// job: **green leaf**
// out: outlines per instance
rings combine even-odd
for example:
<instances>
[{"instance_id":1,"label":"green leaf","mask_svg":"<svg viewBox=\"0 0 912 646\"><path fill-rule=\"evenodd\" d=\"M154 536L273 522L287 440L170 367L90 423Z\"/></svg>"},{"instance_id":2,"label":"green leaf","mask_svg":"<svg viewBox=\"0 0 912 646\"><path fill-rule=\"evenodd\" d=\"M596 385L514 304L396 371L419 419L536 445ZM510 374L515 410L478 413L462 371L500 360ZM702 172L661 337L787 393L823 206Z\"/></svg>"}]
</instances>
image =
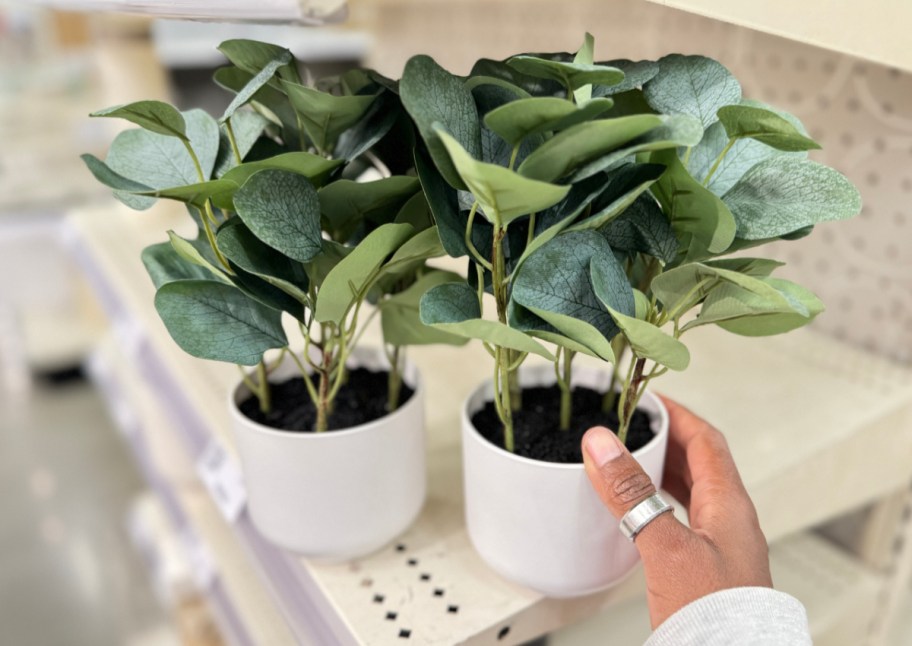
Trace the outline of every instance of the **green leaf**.
<instances>
[{"instance_id":1,"label":"green leaf","mask_svg":"<svg viewBox=\"0 0 912 646\"><path fill-rule=\"evenodd\" d=\"M118 134L112 143L105 163L114 173L153 189L164 189L199 183L201 179L182 140L175 137L163 135L140 129L131 129ZM200 162L204 181L211 177L219 147L219 127L215 120L202 110L191 110L183 113L187 136Z\"/></svg>"},{"instance_id":2,"label":"green leaf","mask_svg":"<svg viewBox=\"0 0 912 646\"><path fill-rule=\"evenodd\" d=\"M582 330L569 328L561 318L553 320L546 313L551 312L586 322L609 341L618 331L607 311L593 290L590 267L594 259L606 286L610 286L610 301L620 309L633 313L634 307L632 292L623 270L618 264L605 239L596 233L586 231L560 234L527 258L514 278L512 299L548 322L563 334L591 348L592 344L588 334L585 339L575 336Z\"/></svg>"},{"instance_id":3,"label":"green leaf","mask_svg":"<svg viewBox=\"0 0 912 646\"><path fill-rule=\"evenodd\" d=\"M100 117L121 118L136 124L148 131L162 135L178 138L185 141L188 139L184 118L176 108L164 102L151 100L146 100L111 107L91 113L90 117Z\"/></svg>"},{"instance_id":4,"label":"green leaf","mask_svg":"<svg viewBox=\"0 0 912 646\"><path fill-rule=\"evenodd\" d=\"M238 216L229 220L220 227L216 236L216 244L223 255L236 266L286 293L300 303L307 303L309 299L307 294L308 278L301 264L290 259L265 244L254 235Z\"/></svg>"},{"instance_id":5,"label":"green leaf","mask_svg":"<svg viewBox=\"0 0 912 646\"><path fill-rule=\"evenodd\" d=\"M555 204L566 196L571 187L560 186L527 178L504 167L477 161L451 136L442 130L438 130L438 134L459 174L482 208L485 216L489 221L498 226L505 226L518 217L545 209Z\"/></svg>"},{"instance_id":6,"label":"green leaf","mask_svg":"<svg viewBox=\"0 0 912 646\"><path fill-rule=\"evenodd\" d=\"M173 339L186 352L195 357L244 365L255 365L261 360L264 352L270 349L285 347L288 343L281 322L281 312L266 307L246 296L238 288L216 281L182 280L165 284L156 291L155 307Z\"/></svg>"},{"instance_id":7,"label":"green leaf","mask_svg":"<svg viewBox=\"0 0 912 646\"><path fill-rule=\"evenodd\" d=\"M674 150L664 150L651 153L649 161L666 165L666 171L652 187L652 191L659 201L679 240L679 247L683 253L683 261L701 260L725 251L734 239L736 230L735 219L724 202L694 179L684 167Z\"/></svg>"},{"instance_id":8,"label":"green leaf","mask_svg":"<svg viewBox=\"0 0 912 646\"><path fill-rule=\"evenodd\" d=\"M458 258L468 254L464 239L466 226L466 220L460 213L456 191L449 186L432 163L426 160L424 155L415 150L415 168L423 190L438 228L438 232L445 250L450 257Z\"/></svg>"},{"instance_id":9,"label":"green leaf","mask_svg":"<svg viewBox=\"0 0 912 646\"><path fill-rule=\"evenodd\" d=\"M431 57L421 55L412 57L406 64L400 84L400 94L403 104L415 122L437 168L450 185L462 189L466 188L433 124L441 124L473 159L481 158L480 126L477 109L471 93L460 80L435 63Z\"/></svg>"},{"instance_id":10,"label":"green leaf","mask_svg":"<svg viewBox=\"0 0 912 646\"><path fill-rule=\"evenodd\" d=\"M576 231L596 229L600 229L626 211L661 175L666 170L664 166L652 164L629 164L614 172L610 177L606 189L593 204L592 214L568 228L568 231Z\"/></svg>"},{"instance_id":11,"label":"green leaf","mask_svg":"<svg viewBox=\"0 0 912 646\"><path fill-rule=\"evenodd\" d=\"M318 292L315 310L315 319L320 323L331 322L340 324L348 312L351 305L366 297L367 291L378 274L380 267L386 259L398 249L413 235L414 229L408 224L389 223L380 226L361 241L354 250L336 264L323 281Z\"/></svg>"},{"instance_id":12,"label":"green leaf","mask_svg":"<svg viewBox=\"0 0 912 646\"><path fill-rule=\"evenodd\" d=\"M499 347L511 349L538 355L553 361L554 357L547 349L529 336L502 323L480 318L481 312L475 291L464 282L454 282L436 286L425 293L420 302L420 320L426 325L469 339L479 339Z\"/></svg>"},{"instance_id":13,"label":"green leaf","mask_svg":"<svg viewBox=\"0 0 912 646\"><path fill-rule=\"evenodd\" d=\"M295 110L302 118L302 126L319 151L327 151L333 147L342 133L357 124L376 98L376 95L337 96L288 81L282 81L282 85L288 96Z\"/></svg>"},{"instance_id":14,"label":"green leaf","mask_svg":"<svg viewBox=\"0 0 912 646\"><path fill-rule=\"evenodd\" d=\"M803 159L807 157L807 152L783 152L753 139L743 138L734 141L709 180L706 186L716 194L722 196L742 177L745 172L758 163L777 156L785 156ZM720 121L707 128L701 141L691 151L688 163L688 168L693 176L700 181L704 180L722 152L730 142L724 126ZM759 108L774 112L791 124L801 135L808 136L800 121L792 115L759 102L742 98L740 105Z\"/></svg>"},{"instance_id":15,"label":"green leaf","mask_svg":"<svg viewBox=\"0 0 912 646\"><path fill-rule=\"evenodd\" d=\"M784 333L803 326L809 323L820 313L824 310L824 305L813 293L801 286L781 279L769 278L768 282L793 302L800 304L806 315L797 312L764 314L717 322L718 326L730 332L745 336L768 336Z\"/></svg>"},{"instance_id":16,"label":"green leaf","mask_svg":"<svg viewBox=\"0 0 912 646\"><path fill-rule=\"evenodd\" d=\"M773 111L758 107L743 105L730 105L719 108L717 115L730 139L751 138L776 149L788 152L797 152L820 148L819 144L804 135L789 121Z\"/></svg>"},{"instance_id":17,"label":"green leaf","mask_svg":"<svg viewBox=\"0 0 912 646\"><path fill-rule=\"evenodd\" d=\"M625 59L608 60L597 64L620 69L624 74L624 80L617 84L608 86L602 85L594 85L591 96L596 97L612 96L640 88L659 73L659 66L657 62L644 60L640 61L632 61Z\"/></svg>"},{"instance_id":18,"label":"green leaf","mask_svg":"<svg viewBox=\"0 0 912 646\"><path fill-rule=\"evenodd\" d=\"M321 186L333 171L345 163L344 160L330 160L308 152L290 152L261 160L243 163L227 172L222 179L230 180L242 186L253 174L266 169L286 171L304 176L315 186Z\"/></svg>"},{"instance_id":19,"label":"green leaf","mask_svg":"<svg viewBox=\"0 0 912 646\"><path fill-rule=\"evenodd\" d=\"M576 90L586 85L598 85L609 86L618 84L624 80L624 73L615 67L577 62L565 62L541 58L531 55L519 55L506 60L507 64L523 74L534 77L548 79L560 82L565 88Z\"/></svg>"},{"instance_id":20,"label":"green leaf","mask_svg":"<svg viewBox=\"0 0 912 646\"><path fill-rule=\"evenodd\" d=\"M554 80L539 78L522 73L511 66L506 62L483 58L476 61L471 71L470 77L466 83L468 87L475 83L488 82L492 79L503 81L515 88L520 88L525 94L524 98L531 96L553 96L559 93L566 94L566 86L559 82Z\"/></svg>"},{"instance_id":21,"label":"green leaf","mask_svg":"<svg viewBox=\"0 0 912 646\"><path fill-rule=\"evenodd\" d=\"M299 142L301 137L295 113L286 95L274 87L266 85L256 91L249 101L252 108L269 121L282 128L282 137L283 141L290 144ZM251 82L254 75L236 67L226 67L216 70L212 79L221 87L235 93L241 92L247 84ZM273 78L272 83L278 85L278 81Z\"/></svg>"},{"instance_id":22,"label":"green leaf","mask_svg":"<svg viewBox=\"0 0 912 646\"><path fill-rule=\"evenodd\" d=\"M107 164L91 154L84 154L80 156L89 170L98 181L112 189L133 192L138 192L151 190L150 187L122 176L111 169Z\"/></svg>"},{"instance_id":23,"label":"green leaf","mask_svg":"<svg viewBox=\"0 0 912 646\"><path fill-rule=\"evenodd\" d=\"M729 283L754 293L773 303L777 303L782 306L789 306L788 301L767 284L762 277L726 268L727 263L688 263L663 272L652 281L651 288L656 297L662 302L666 310L676 310L679 316L685 312L704 298L721 283ZM760 266L746 260L745 265L738 267L736 262L729 264L741 269L747 269L752 272L758 271Z\"/></svg>"},{"instance_id":24,"label":"green leaf","mask_svg":"<svg viewBox=\"0 0 912 646\"><path fill-rule=\"evenodd\" d=\"M672 262L677 256L678 248L676 235L652 195L641 195L618 217L598 230L608 241L613 250L631 253L644 253L658 258L665 264Z\"/></svg>"},{"instance_id":25,"label":"green leaf","mask_svg":"<svg viewBox=\"0 0 912 646\"><path fill-rule=\"evenodd\" d=\"M680 371L688 367L690 359L689 351L683 343L671 336L665 333L655 325L621 313L608 308L614 320L626 338L636 357L652 360L673 370Z\"/></svg>"},{"instance_id":26,"label":"green leaf","mask_svg":"<svg viewBox=\"0 0 912 646\"><path fill-rule=\"evenodd\" d=\"M262 170L252 175L235 194L234 202L238 215L255 236L274 249L297 261L307 262L319 254L322 248L322 233L320 225L320 207L318 195L312 184L303 175L283 170Z\"/></svg>"},{"instance_id":27,"label":"green leaf","mask_svg":"<svg viewBox=\"0 0 912 646\"><path fill-rule=\"evenodd\" d=\"M594 38L591 33L586 32L584 42L573 58L573 63L585 65L594 65ZM581 105L592 99L592 84L586 84L574 90L573 95L575 102Z\"/></svg>"},{"instance_id":28,"label":"green leaf","mask_svg":"<svg viewBox=\"0 0 912 646\"><path fill-rule=\"evenodd\" d=\"M334 239L346 241L364 220L380 223L391 222L406 202L420 190L420 183L415 177L394 176L369 182L357 182L343 179L332 182L319 191L320 206L325 222Z\"/></svg>"},{"instance_id":29,"label":"green leaf","mask_svg":"<svg viewBox=\"0 0 912 646\"><path fill-rule=\"evenodd\" d=\"M169 229L168 234L171 246L177 255L186 262L200 267L206 270L209 274L208 278L215 278L223 282L229 282L223 271L211 260L203 254L203 250L208 248L208 243L204 241L198 241L192 242L180 237L173 231Z\"/></svg>"},{"instance_id":30,"label":"green leaf","mask_svg":"<svg viewBox=\"0 0 912 646\"><path fill-rule=\"evenodd\" d=\"M223 42L218 46L218 50L233 64L247 73L253 75L257 74L276 60L288 57L288 63L280 66L277 70L278 76L283 79L295 82L301 82L294 59L289 50L273 44L247 39L231 39Z\"/></svg>"},{"instance_id":31,"label":"green leaf","mask_svg":"<svg viewBox=\"0 0 912 646\"><path fill-rule=\"evenodd\" d=\"M678 54L672 54L659 59L659 73L643 87L644 95L650 106L659 112L666 114L688 114L699 119L705 128L717 120L717 111L724 106L738 103L741 98L741 88L739 83L723 65L717 61L703 56L686 56Z\"/></svg>"},{"instance_id":32,"label":"green leaf","mask_svg":"<svg viewBox=\"0 0 912 646\"><path fill-rule=\"evenodd\" d=\"M341 134L333 152L336 158L350 160L357 158L376 144L391 130L402 113L400 105L396 96L390 92L381 94L372 104L368 110L356 124Z\"/></svg>"},{"instance_id":33,"label":"green leaf","mask_svg":"<svg viewBox=\"0 0 912 646\"><path fill-rule=\"evenodd\" d=\"M202 208L206 200L210 199L217 204L230 203L233 196L239 187L237 183L224 179L209 180L210 181L163 189L138 191L137 195L150 197L171 199L195 206L197 208Z\"/></svg>"},{"instance_id":34,"label":"green leaf","mask_svg":"<svg viewBox=\"0 0 912 646\"><path fill-rule=\"evenodd\" d=\"M663 123L657 115L636 115L622 118L597 120L576 125L555 135L527 157L517 170L526 177L543 181L553 181L620 147Z\"/></svg>"},{"instance_id":35,"label":"green leaf","mask_svg":"<svg viewBox=\"0 0 912 646\"><path fill-rule=\"evenodd\" d=\"M793 301L767 283L768 279L757 279L769 288L769 292L761 294L729 282L719 283L709 291L697 317L685 325L683 331L703 325L767 314L797 314L806 319L810 312L798 301Z\"/></svg>"},{"instance_id":36,"label":"green leaf","mask_svg":"<svg viewBox=\"0 0 912 646\"><path fill-rule=\"evenodd\" d=\"M331 240L324 240L322 252L319 254L309 263L305 267L309 280L313 284L319 287L333 268L353 251L354 247L349 247Z\"/></svg>"},{"instance_id":37,"label":"green leaf","mask_svg":"<svg viewBox=\"0 0 912 646\"><path fill-rule=\"evenodd\" d=\"M624 162L629 157L638 153L695 146L700 142L703 135L703 128L698 120L688 115L656 115L663 123L630 142L621 148L596 159L579 169L572 177L574 182L587 178L605 170L609 170Z\"/></svg>"},{"instance_id":38,"label":"green leaf","mask_svg":"<svg viewBox=\"0 0 912 646\"><path fill-rule=\"evenodd\" d=\"M399 223L407 223L412 225L416 231L422 231L435 225L428 201L423 192L419 190L404 204L396 215L394 222Z\"/></svg>"},{"instance_id":39,"label":"green leaf","mask_svg":"<svg viewBox=\"0 0 912 646\"><path fill-rule=\"evenodd\" d=\"M258 91L270 81L280 68L290 63L293 59L290 51L286 50L282 50L259 71L251 79L236 95L224 112L220 120L223 122L231 118L238 109L250 101Z\"/></svg>"},{"instance_id":40,"label":"green leaf","mask_svg":"<svg viewBox=\"0 0 912 646\"><path fill-rule=\"evenodd\" d=\"M648 298L644 293L637 289L634 289L633 292L635 304L635 318L641 320L645 320L651 308L650 302Z\"/></svg>"},{"instance_id":41,"label":"green leaf","mask_svg":"<svg viewBox=\"0 0 912 646\"><path fill-rule=\"evenodd\" d=\"M199 265L187 261L178 254L170 242L163 242L151 245L143 249L141 256L142 261L156 289L167 283L176 281L194 279L209 280L213 277L210 271Z\"/></svg>"},{"instance_id":42,"label":"green leaf","mask_svg":"<svg viewBox=\"0 0 912 646\"><path fill-rule=\"evenodd\" d=\"M771 259L744 257L739 257L735 258L724 258L705 261L703 264L709 267L731 271L755 277L762 278L768 277L776 269L785 265L785 263Z\"/></svg>"},{"instance_id":43,"label":"green leaf","mask_svg":"<svg viewBox=\"0 0 912 646\"><path fill-rule=\"evenodd\" d=\"M429 259L443 256L445 252L442 246L436 227L432 227L420 231L404 243L383 266L379 276L397 276L415 269Z\"/></svg>"},{"instance_id":44,"label":"green leaf","mask_svg":"<svg viewBox=\"0 0 912 646\"><path fill-rule=\"evenodd\" d=\"M842 175L833 169L812 161L781 156L772 158L753 167L722 197L737 222L737 236L749 240L778 237L819 222L846 219L857 215L861 209L861 198L856 188Z\"/></svg>"},{"instance_id":45,"label":"green leaf","mask_svg":"<svg viewBox=\"0 0 912 646\"><path fill-rule=\"evenodd\" d=\"M454 335L424 324L420 321L419 308L421 297L430 289L438 285L464 281L459 275L450 272L435 270L424 275L406 289L388 298L381 300L379 304L382 331L385 344L394 346L429 345L445 344L452 345L463 345L468 341L465 337Z\"/></svg>"},{"instance_id":46,"label":"green leaf","mask_svg":"<svg viewBox=\"0 0 912 646\"><path fill-rule=\"evenodd\" d=\"M611 108L614 102L609 99L595 99L580 107L566 99L551 97L533 97L509 102L487 113L484 118L485 125L499 135L510 145L514 146L527 136L541 132L558 131L594 118Z\"/></svg>"},{"instance_id":47,"label":"green leaf","mask_svg":"<svg viewBox=\"0 0 912 646\"><path fill-rule=\"evenodd\" d=\"M599 351L594 350L588 346L559 332L557 328L538 315L511 300L508 305L507 315L509 324L511 328L521 331L541 340L575 352L612 362L613 354L610 344L595 328L575 319L551 313L551 317L555 320L566 323L565 327L572 326L576 327L576 335L592 343Z\"/></svg>"}]
</instances>

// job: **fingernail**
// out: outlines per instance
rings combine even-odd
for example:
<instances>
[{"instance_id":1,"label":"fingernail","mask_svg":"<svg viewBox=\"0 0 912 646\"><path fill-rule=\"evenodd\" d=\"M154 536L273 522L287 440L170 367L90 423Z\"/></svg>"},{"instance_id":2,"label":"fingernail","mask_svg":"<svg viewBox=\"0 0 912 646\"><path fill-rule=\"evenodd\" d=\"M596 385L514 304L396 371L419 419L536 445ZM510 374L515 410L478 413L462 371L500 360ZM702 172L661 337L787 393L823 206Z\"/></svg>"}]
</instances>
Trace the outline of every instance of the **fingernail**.
<instances>
[{"instance_id":1,"label":"fingernail","mask_svg":"<svg viewBox=\"0 0 912 646\"><path fill-rule=\"evenodd\" d=\"M585 436L584 443L586 451L597 466L602 467L608 462L620 456L623 449L616 435L609 430L603 427L594 427L588 431Z\"/></svg>"}]
</instances>

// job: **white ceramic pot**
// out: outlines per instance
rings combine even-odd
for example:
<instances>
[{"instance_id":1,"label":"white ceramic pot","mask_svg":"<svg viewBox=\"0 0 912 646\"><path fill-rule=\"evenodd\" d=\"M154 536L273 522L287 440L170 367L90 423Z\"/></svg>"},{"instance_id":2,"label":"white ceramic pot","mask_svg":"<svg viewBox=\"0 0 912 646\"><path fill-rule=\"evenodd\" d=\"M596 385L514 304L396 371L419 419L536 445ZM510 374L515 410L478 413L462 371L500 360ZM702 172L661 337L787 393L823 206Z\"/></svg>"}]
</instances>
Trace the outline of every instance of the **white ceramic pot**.
<instances>
[{"instance_id":1,"label":"white ceramic pot","mask_svg":"<svg viewBox=\"0 0 912 646\"><path fill-rule=\"evenodd\" d=\"M245 478L250 515L258 530L273 543L312 559L336 562L364 555L384 546L413 522L423 505L426 489L423 390L419 374L413 364L406 363L402 378L414 391L413 396L392 414L357 427L320 433L277 430L254 422L241 413L236 405L250 394L242 383L233 391L229 402L236 442ZM389 364L381 350L356 348L348 364L349 368L362 367L374 370L388 370ZM275 371L273 381L279 382L297 373L297 368L289 361Z\"/></svg>"},{"instance_id":2,"label":"white ceramic pot","mask_svg":"<svg viewBox=\"0 0 912 646\"><path fill-rule=\"evenodd\" d=\"M632 571L639 558L635 546L621 535L617 521L602 503L588 481L582 464L556 464L516 456L483 438L471 423L471 417L493 398L492 384L489 379L469 396L462 411L462 429L467 529L473 545L489 566L506 578L551 597L572 597L592 593L613 586ZM650 415L654 439L633 454L658 487L661 483L668 435L668 413L658 398L647 391L638 406ZM520 369L519 379L522 387L549 386L555 382L553 367L549 365ZM602 370L574 369L572 383L602 392L608 387L610 375Z\"/></svg>"}]
</instances>

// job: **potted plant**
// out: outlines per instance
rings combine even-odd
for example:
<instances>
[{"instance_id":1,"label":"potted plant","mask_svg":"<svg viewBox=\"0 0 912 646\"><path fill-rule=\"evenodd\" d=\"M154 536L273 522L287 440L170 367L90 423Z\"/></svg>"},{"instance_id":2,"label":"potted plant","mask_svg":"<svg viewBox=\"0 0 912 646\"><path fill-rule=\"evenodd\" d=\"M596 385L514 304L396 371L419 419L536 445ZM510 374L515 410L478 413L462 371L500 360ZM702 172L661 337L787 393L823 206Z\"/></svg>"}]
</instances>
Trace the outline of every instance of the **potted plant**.
<instances>
[{"instance_id":1,"label":"potted plant","mask_svg":"<svg viewBox=\"0 0 912 646\"><path fill-rule=\"evenodd\" d=\"M156 287L155 306L174 341L191 356L247 366L228 401L247 488L250 514L260 532L277 544L310 557L337 560L361 555L382 546L412 522L423 503L425 488L422 387L415 367L405 361L404 346L414 343L463 342L461 338L423 326L418 319L418 302L425 289L454 280L457 276L427 267L426 259L444 254L417 178L406 174L412 163L399 144L412 138L411 126L388 79L366 70L355 70L312 86L302 85L297 66L288 50L261 42L233 40L219 46L233 65L217 70L215 81L237 93L218 122L200 109L180 112L166 103L145 101L99 111L92 116L125 118L141 127L117 135L105 161L84 155L88 168L127 205L143 210L160 197L183 201L199 229L197 239L185 239L170 231L169 240L146 248L141 257ZM370 349L358 345L365 327L379 313L385 347ZM290 343L286 328L301 339Z\"/></svg>"},{"instance_id":2,"label":"potted plant","mask_svg":"<svg viewBox=\"0 0 912 646\"><path fill-rule=\"evenodd\" d=\"M781 262L732 254L767 242L804 236L819 222L851 217L861 209L857 191L840 173L807 159L807 151L817 147L795 117L743 98L737 80L719 62L699 56L670 55L656 61L594 63L592 36L572 54L522 54L503 61L479 60L467 78L453 76L424 55L407 63L400 86L401 96L421 135L415 165L437 222L443 246L452 257L469 256L468 280L433 287L420 301L421 319L430 326L482 342L493 359L492 377L468 398L462 416L467 528L476 549L488 564L507 578L553 596L578 596L610 586L631 571L638 557L587 483L580 452L581 435L596 423L613 428L659 486L663 469L668 420L661 402L646 390L652 380L669 370L685 370L690 358L681 336L697 326L713 324L737 334L759 336L782 333L810 322L824 307L808 289L771 275ZM577 354L590 355L612 365L603 371L573 367ZM548 361L528 368L523 364L531 354Z\"/></svg>"}]
</instances>

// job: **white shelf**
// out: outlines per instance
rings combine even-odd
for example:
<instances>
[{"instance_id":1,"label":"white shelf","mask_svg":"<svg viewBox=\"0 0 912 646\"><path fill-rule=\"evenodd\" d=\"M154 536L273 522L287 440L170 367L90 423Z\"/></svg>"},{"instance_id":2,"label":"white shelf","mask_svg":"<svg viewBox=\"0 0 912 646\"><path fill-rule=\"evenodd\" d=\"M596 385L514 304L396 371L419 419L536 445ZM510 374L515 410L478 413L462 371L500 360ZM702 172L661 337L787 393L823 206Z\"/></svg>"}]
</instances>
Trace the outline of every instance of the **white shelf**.
<instances>
[{"instance_id":1,"label":"white shelf","mask_svg":"<svg viewBox=\"0 0 912 646\"><path fill-rule=\"evenodd\" d=\"M220 43L228 39L241 38L280 43L291 50L298 60L307 63L326 61L358 61L365 57L372 41L366 33L339 28L309 29L291 26L239 24L235 23L205 24L189 21L159 20L152 25L152 37L156 55L163 65L170 68L192 68L215 67L225 65L227 61L217 48Z\"/></svg>"},{"instance_id":2,"label":"white shelf","mask_svg":"<svg viewBox=\"0 0 912 646\"><path fill-rule=\"evenodd\" d=\"M476 383L487 376L488 358L480 348L419 348L410 354L425 375L428 393L429 500L420 518L395 545L351 564L328 566L313 565L271 546L258 535L245 512L231 530L268 585L295 638L301 642L395 644L401 629L411 630L410 644L497 643L496 635L509 626L510 642L530 639L593 614L613 604L643 596L643 581L638 573L610 592L576 601L554 601L503 581L483 564L470 545L464 529L457 421L460 402ZM902 426L912 403L912 373L807 331L776 339L749 340L718 333L695 334L688 342L696 360L686 373L665 379L661 386L725 430L770 541L775 541L900 486L908 480L912 458L912 439ZM73 247L114 320L137 350L135 362L155 395L173 415L174 425L194 459L213 438L231 450L226 396L237 375L235 367L190 359L173 344L153 310L151 285L138 258L142 246L161 240L162 231L175 225L162 215L149 217L116 209L72 214L69 221ZM864 604L852 603L845 607L863 610Z\"/></svg>"},{"instance_id":3,"label":"white shelf","mask_svg":"<svg viewBox=\"0 0 912 646\"><path fill-rule=\"evenodd\" d=\"M292 23L318 25L342 21L347 15L345 0L36 0L37 4L68 11L102 11L141 14L149 16L199 20Z\"/></svg>"},{"instance_id":4,"label":"white shelf","mask_svg":"<svg viewBox=\"0 0 912 646\"><path fill-rule=\"evenodd\" d=\"M912 48L908 47L907 27L912 21L912 4L903 0L876 0L872 2L834 2L830 0L767 0L763 2L752 0L649 0L654 3L746 27L826 49L863 58L912 72Z\"/></svg>"}]
</instances>

